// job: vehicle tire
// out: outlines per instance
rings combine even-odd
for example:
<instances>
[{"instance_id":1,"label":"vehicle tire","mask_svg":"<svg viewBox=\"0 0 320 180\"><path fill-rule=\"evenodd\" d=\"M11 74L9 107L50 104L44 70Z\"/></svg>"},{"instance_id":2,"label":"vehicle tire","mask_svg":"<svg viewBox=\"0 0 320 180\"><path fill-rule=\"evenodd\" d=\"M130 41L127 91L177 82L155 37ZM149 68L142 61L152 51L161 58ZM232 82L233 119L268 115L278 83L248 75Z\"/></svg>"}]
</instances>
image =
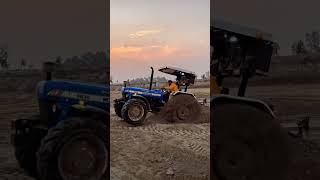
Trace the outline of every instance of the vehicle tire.
<instances>
[{"instance_id":1,"label":"vehicle tire","mask_svg":"<svg viewBox=\"0 0 320 180\"><path fill-rule=\"evenodd\" d=\"M136 126L144 124L148 111L146 103L142 100L138 99L129 99L124 105L122 109L122 118L128 123Z\"/></svg>"},{"instance_id":2,"label":"vehicle tire","mask_svg":"<svg viewBox=\"0 0 320 180\"><path fill-rule=\"evenodd\" d=\"M56 126L50 129L47 136L43 139L39 150L37 154L39 176L41 180L103 180L109 175L108 169L109 163L108 140L109 142L107 127L103 123L96 119L88 118L72 117L72 118L59 122Z\"/></svg>"},{"instance_id":3,"label":"vehicle tire","mask_svg":"<svg viewBox=\"0 0 320 180\"><path fill-rule=\"evenodd\" d=\"M125 103L125 101L123 100L116 100L114 104L114 106L115 112L118 117L122 118L122 116L121 111Z\"/></svg>"},{"instance_id":4,"label":"vehicle tire","mask_svg":"<svg viewBox=\"0 0 320 180\"><path fill-rule=\"evenodd\" d=\"M288 137L280 125L280 124L271 114L249 105L238 103L232 104L219 104L211 108L211 117L213 117L212 135L213 145L213 163L214 173L218 180L234 180L238 179L255 180L278 180L285 179L285 175L289 164L290 155L289 141Z\"/></svg>"},{"instance_id":5,"label":"vehicle tire","mask_svg":"<svg viewBox=\"0 0 320 180\"><path fill-rule=\"evenodd\" d=\"M37 171L37 165L36 152L38 151L41 141L42 138L46 135L47 131L48 130L37 127L37 123L40 123L39 119L19 119L14 122L15 125L14 134L12 134L12 143L14 147L14 151L16 159L17 160L19 165L26 173L28 175L32 177L36 178L38 174Z\"/></svg>"},{"instance_id":6,"label":"vehicle tire","mask_svg":"<svg viewBox=\"0 0 320 180\"><path fill-rule=\"evenodd\" d=\"M186 94L178 94L169 99L168 103L165 105L164 112L165 119L170 122L197 122L198 117L200 114L201 109L200 105L193 95Z\"/></svg>"}]
</instances>

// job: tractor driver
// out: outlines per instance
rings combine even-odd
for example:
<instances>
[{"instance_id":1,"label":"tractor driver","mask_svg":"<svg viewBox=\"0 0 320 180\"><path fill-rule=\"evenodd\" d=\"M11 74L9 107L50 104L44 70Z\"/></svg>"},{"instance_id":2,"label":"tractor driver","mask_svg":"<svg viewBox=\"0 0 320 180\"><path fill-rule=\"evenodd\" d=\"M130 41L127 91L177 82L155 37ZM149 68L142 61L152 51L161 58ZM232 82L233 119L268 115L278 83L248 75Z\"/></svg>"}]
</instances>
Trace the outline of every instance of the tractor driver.
<instances>
[{"instance_id":1,"label":"tractor driver","mask_svg":"<svg viewBox=\"0 0 320 180\"><path fill-rule=\"evenodd\" d=\"M171 93L178 91L178 87L176 83L175 83L170 80L168 82L168 87L169 85L168 89L170 92Z\"/></svg>"}]
</instances>

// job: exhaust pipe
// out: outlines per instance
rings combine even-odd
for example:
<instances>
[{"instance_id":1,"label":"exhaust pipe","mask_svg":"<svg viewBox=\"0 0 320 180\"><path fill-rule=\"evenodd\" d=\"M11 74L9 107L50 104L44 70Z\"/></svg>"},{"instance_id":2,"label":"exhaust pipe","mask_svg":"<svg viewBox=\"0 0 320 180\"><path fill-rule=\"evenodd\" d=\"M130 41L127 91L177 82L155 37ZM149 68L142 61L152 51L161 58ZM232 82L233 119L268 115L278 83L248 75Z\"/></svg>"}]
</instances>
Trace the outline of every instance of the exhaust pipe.
<instances>
[{"instance_id":1,"label":"exhaust pipe","mask_svg":"<svg viewBox=\"0 0 320 180\"><path fill-rule=\"evenodd\" d=\"M153 67L151 67L152 73L151 71L151 76L150 83L149 90L152 90L153 80L154 71Z\"/></svg>"},{"instance_id":2,"label":"exhaust pipe","mask_svg":"<svg viewBox=\"0 0 320 180\"><path fill-rule=\"evenodd\" d=\"M44 62L43 65L43 70L46 75L46 79L47 81L52 80L52 72L54 71L55 67L56 64L53 62Z\"/></svg>"}]
</instances>

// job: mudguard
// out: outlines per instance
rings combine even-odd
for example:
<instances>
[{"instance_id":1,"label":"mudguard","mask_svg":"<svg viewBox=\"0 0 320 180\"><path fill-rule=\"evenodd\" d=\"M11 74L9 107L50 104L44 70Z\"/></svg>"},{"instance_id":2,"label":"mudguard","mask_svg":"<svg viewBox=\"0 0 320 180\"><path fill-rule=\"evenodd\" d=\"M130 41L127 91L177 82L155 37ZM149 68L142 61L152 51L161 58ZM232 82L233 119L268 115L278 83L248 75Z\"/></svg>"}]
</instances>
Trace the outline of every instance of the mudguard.
<instances>
[{"instance_id":1,"label":"mudguard","mask_svg":"<svg viewBox=\"0 0 320 180\"><path fill-rule=\"evenodd\" d=\"M276 117L269 105L268 105L264 102L260 100L243 97L240 97L228 95L217 95L211 97L210 105L214 108L216 105L228 103L241 103L255 107L263 111L268 113L274 117L275 119Z\"/></svg>"},{"instance_id":2,"label":"mudguard","mask_svg":"<svg viewBox=\"0 0 320 180\"><path fill-rule=\"evenodd\" d=\"M149 102L147 98L143 96L139 95L132 95L131 98L134 98L143 100L146 104L149 111L151 110L151 107Z\"/></svg>"},{"instance_id":3,"label":"mudguard","mask_svg":"<svg viewBox=\"0 0 320 180\"><path fill-rule=\"evenodd\" d=\"M173 95L171 96L175 96L181 94L186 94L191 96L195 98L196 98L194 94L188 92L178 91L171 94Z\"/></svg>"}]
</instances>

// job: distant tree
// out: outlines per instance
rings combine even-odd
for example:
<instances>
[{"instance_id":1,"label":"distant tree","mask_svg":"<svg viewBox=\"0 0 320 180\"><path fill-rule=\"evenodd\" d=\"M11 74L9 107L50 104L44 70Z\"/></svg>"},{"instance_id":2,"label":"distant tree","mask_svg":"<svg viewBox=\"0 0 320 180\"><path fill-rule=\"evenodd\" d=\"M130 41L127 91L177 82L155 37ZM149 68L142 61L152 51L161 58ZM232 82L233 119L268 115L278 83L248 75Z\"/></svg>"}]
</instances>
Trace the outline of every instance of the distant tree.
<instances>
[{"instance_id":1,"label":"distant tree","mask_svg":"<svg viewBox=\"0 0 320 180\"><path fill-rule=\"evenodd\" d=\"M292 53L295 55L304 55L308 53L308 51L304 44L305 43L301 40L298 41L293 43L291 47Z\"/></svg>"},{"instance_id":2,"label":"distant tree","mask_svg":"<svg viewBox=\"0 0 320 180\"><path fill-rule=\"evenodd\" d=\"M306 45L308 48L310 52L315 53L319 53L320 51L320 35L319 31L313 31L310 33L306 33L305 37Z\"/></svg>"},{"instance_id":3,"label":"distant tree","mask_svg":"<svg viewBox=\"0 0 320 180\"><path fill-rule=\"evenodd\" d=\"M27 64L25 59L22 58L20 64L23 70L25 68Z\"/></svg>"},{"instance_id":4,"label":"distant tree","mask_svg":"<svg viewBox=\"0 0 320 180\"><path fill-rule=\"evenodd\" d=\"M55 61L55 62L57 65L61 65L63 61L62 57L60 56L58 56Z\"/></svg>"},{"instance_id":5,"label":"distant tree","mask_svg":"<svg viewBox=\"0 0 320 180\"><path fill-rule=\"evenodd\" d=\"M28 67L29 69L33 69L34 65L29 63Z\"/></svg>"},{"instance_id":6,"label":"distant tree","mask_svg":"<svg viewBox=\"0 0 320 180\"><path fill-rule=\"evenodd\" d=\"M279 55L280 47L279 43L274 43L273 46L273 54L274 56L278 56Z\"/></svg>"},{"instance_id":7,"label":"distant tree","mask_svg":"<svg viewBox=\"0 0 320 180\"><path fill-rule=\"evenodd\" d=\"M206 75L204 74L202 74L201 77L202 80L206 80Z\"/></svg>"},{"instance_id":8,"label":"distant tree","mask_svg":"<svg viewBox=\"0 0 320 180\"><path fill-rule=\"evenodd\" d=\"M0 66L5 69L8 69L9 66L8 61L8 53L6 49L4 48L0 48Z\"/></svg>"}]
</instances>

